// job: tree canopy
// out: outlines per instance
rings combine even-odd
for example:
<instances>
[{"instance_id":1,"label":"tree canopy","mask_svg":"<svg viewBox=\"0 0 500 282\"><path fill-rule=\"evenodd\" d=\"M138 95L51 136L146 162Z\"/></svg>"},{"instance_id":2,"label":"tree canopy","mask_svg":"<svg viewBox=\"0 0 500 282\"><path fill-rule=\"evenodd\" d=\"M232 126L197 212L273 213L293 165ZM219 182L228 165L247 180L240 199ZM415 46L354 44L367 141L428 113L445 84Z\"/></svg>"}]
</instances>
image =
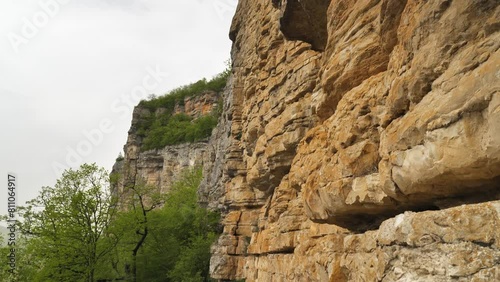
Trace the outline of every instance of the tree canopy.
<instances>
[{"instance_id":1,"label":"tree canopy","mask_svg":"<svg viewBox=\"0 0 500 282\"><path fill-rule=\"evenodd\" d=\"M200 168L186 170L179 176L179 180L173 183L168 193L160 194L155 187L139 183L127 188L124 195L114 195L110 190L110 177L106 171L94 164L90 165L84 164L77 170L67 170L53 187L43 187L39 195L25 206L20 208L20 214L23 219L19 224L21 236L16 243L17 267L17 276L9 276L6 255L9 251L9 246L0 247L2 265L0 269L0 281L132 281L211 281L209 277L210 245L215 241L219 231L219 214L201 207L198 203L197 192L202 176ZM115 196L123 196L119 202Z\"/></svg>"},{"instance_id":2,"label":"tree canopy","mask_svg":"<svg viewBox=\"0 0 500 282\"><path fill-rule=\"evenodd\" d=\"M107 253L111 251L116 243L116 238L106 233L107 229L116 211L115 201L109 190L109 174L103 169L94 164L84 164L77 170L69 170L65 171L54 187L43 187L38 197L28 202L27 206L20 208L20 213L23 219L20 226L27 243L26 249L30 249L33 260L39 264L40 268L32 281L94 281L94 275L98 264Z\"/></svg>"},{"instance_id":3,"label":"tree canopy","mask_svg":"<svg viewBox=\"0 0 500 282\"><path fill-rule=\"evenodd\" d=\"M115 268L103 271L109 275L101 277L107 279L121 278L131 281L210 281L209 275L210 247L218 235L219 214L201 207L198 203L197 190L202 178L201 168L185 170L176 182L172 184L169 192L159 197L147 185L141 184L136 187L128 187L135 190L128 195L135 195L134 200L128 201L128 209L119 214L114 222L114 228L122 231L122 238L115 253L111 254L108 259L115 262ZM155 203L161 203L161 207L153 209L150 208Z\"/></svg>"}]
</instances>

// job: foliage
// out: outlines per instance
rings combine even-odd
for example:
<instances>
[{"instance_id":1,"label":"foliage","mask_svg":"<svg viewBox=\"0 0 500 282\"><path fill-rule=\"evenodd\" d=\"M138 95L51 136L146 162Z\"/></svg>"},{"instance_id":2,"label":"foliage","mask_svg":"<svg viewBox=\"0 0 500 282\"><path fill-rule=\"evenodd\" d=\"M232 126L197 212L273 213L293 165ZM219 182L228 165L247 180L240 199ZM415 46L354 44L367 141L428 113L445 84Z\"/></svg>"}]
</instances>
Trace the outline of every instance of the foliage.
<instances>
[{"instance_id":1,"label":"foliage","mask_svg":"<svg viewBox=\"0 0 500 282\"><path fill-rule=\"evenodd\" d=\"M212 281L209 277L210 245L216 240L219 229L219 214L201 207L198 203L197 192L202 177L201 168L187 170L181 174L168 193L160 194L156 188L138 182L126 189L120 210L108 188L111 180L106 171L94 165L83 165L77 170L67 170L54 187L43 187L39 196L20 209L20 213L24 220L19 223L22 233L21 237L16 242L17 273L16 277L9 276L7 260L9 246L0 246L0 281L114 281L118 280L133 281ZM120 180L115 174L114 181Z\"/></svg>"},{"instance_id":2,"label":"foliage","mask_svg":"<svg viewBox=\"0 0 500 282\"><path fill-rule=\"evenodd\" d=\"M116 157L116 162L120 162L120 161L124 160L124 157L122 153L120 152L117 158Z\"/></svg>"},{"instance_id":3,"label":"foliage","mask_svg":"<svg viewBox=\"0 0 500 282\"><path fill-rule=\"evenodd\" d=\"M152 231L154 240L148 247L150 251L165 238L168 238L167 242L173 242L177 247L169 252L168 258L172 259L172 263L173 267L167 270L166 275L169 281L209 281L209 275L210 245L215 241L219 219L218 213L212 212L200 207L197 201L197 189L202 177L201 169L195 169L184 173L179 181L174 184L171 191L167 194L167 198L164 207L150 219L155 227ZM145 249L144 256L151 257Z\"/></svg>"},{"instance_id":4,"label":"foliage","mask_svg":"<svg viewBox=\"0 0 500 282\"><path fill-rule=\"evenodd\" d=\"M109 256L108 262L114 261L116 267L108 266L107 276L99 277L103 279L128 279L134 281L130 274L134 258L133 251L147 229L147 234L135 257L137 271L135 279L139 281L210 281L208 272L210 256L210 247L216 238L219 219L219 215L200 207L197 202L197 189L201 180L201 169L195 169L184 172L178 181L173 184L171 189L161 200L163 204L162 208L153 209L147 212L145 218L141 210L132 207L118 215L114 223L116 230L120 230L124 233L115 253ZM153 191L147 191L144 197L149 197ZM151 199L144 202L151 203Z\"/></svg>"},{"instance_id":5,"label":"foliage","mask_svg":"<svg viewBox=\"0 0 500 282\"><path fill-rule=\"evenodd\" d=\"M178 114L169 118L163 119L161 118L156 120L147 134L143 141L142 148L144 150L159 149L169 145L173 145L188 142L194 142L205 139L211 135L212 130L217 124L217 117L213 115L206 115L194 120L190 117L184 114Z\"/></svg>"},{"instance_id":6,"label":"foliage","mask_svg":"<svg viewBox=\"0 0 500 282\"><path fill-rule=\"evenodd\" d=\"M109 191L109 177L107 172L93 164L84 164L77 170L69 170L65 171L54 187L43 187L38 197L28 202L26 207L20 207L20 214L24 220L20 224L21 233L27 238L24 245L24 249L30 259L40 266L36 273L26 281L94 281L95 271L103 257L114 248L117 239L106 232L115 211L115 202Z\"/></svg>"},{"instance_id":7,"label":"foliage","mask_svg":"<svg viewBox=\"0 0 500 282\"><path fill-rule=\"evenodd\" d=\"M15 247L16 259L16 273L14 276L9 272L10 268L8 264L8 259L7 255L10 251L11 246L4 246L0 247L0 282L27 281L37 281L36 277L40 269L42 269L44 261L35 255L34 244L30 244L30 243L25 236L21 236L21 238L17 238Z\"/></svg>"},{"instance_id":8,"label":"foliage","mask_svg":"<svg viewBox=\"0 0 500 282\"><path fill-rule=\"evenodd\" d=\"M168 111L172 112L176 104L183 104L185 98L194 96L199 95L205 91L210 91L220 92L226 85L227 78L229 77L230 71L229 66L227 69L213 77L211 80L202 79L194 83L179 87L162 96L158 97L152 96L150 100L144 100L139 103L141 107L149 109L153 112L157 109L162 108L166 109Z\"/></svg>"},{"instance_id":9,"label":"foliage","mask_svg":"<svg viewBox=\"0 0 500 282\"><path fill-rule=\"evenodd\" d=\"M197 96L206 91L210 90L220 93L225 86L230 71L229 66L227 69L210 80L203 79L191 84L177 88L163 96L157 97L153 96L150 100L145 100L140 102L139 106L150 110L153 114L138 121L136 133L145 138L141 150L159 149L168 145L172 145L189 142L195 142L206 138L210 136L212 129L216 126L218 117L220 115L222 102L219 100L219 108L215 109L213 113L194 119L184 114L179 114L173 115L174 111L176 105L183 105L185 98ZM161 113L155 112L161 108Z\"/></svg>"},{"instance_id":10,"label":"foliage","mask_svg":"<svg viewBox=\"0 0 500 282\"><path fill-rule=\"evenodd\" d=\"M128 208L122 211L115 219L112 230L121 238L121 244L118 245L116 261L119 262L121 257L124 257L123 264L125 268L124 276L129 280L133 281L137 281L137 257L150 233L149 213L153 211L156 207L164 202L164 196L153 186L147 185L141 182L127 188L127 194L122 195L123 205ZM120 272L115 266L115 271Z\"/></svg>"},{"instance_id":11,"label":"foliage","mask_svg":"<svg viewBox=\"0 0 500 282\"><path fill-rule=\"evenodd\" d=\"M171 271L168 272L168 277L172 279L172 281L207 281L209 274L210 250L211 244L215 241L216 237L215 233L210 233L204 236L202 235L194 236L186 247L181 248L179 256L176 263Z\"/></svg>"}]
</instances>

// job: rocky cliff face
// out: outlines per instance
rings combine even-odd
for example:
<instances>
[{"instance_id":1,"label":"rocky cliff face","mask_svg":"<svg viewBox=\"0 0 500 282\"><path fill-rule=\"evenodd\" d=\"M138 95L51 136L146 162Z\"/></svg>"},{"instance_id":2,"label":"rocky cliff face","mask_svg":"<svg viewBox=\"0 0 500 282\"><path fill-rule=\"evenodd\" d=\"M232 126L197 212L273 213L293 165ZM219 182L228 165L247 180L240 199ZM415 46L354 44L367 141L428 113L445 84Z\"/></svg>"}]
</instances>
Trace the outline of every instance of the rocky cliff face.
<instances>
[{"instance_id":1,"label":"rocky cliff face","mask_svg":"<svg viewBox=\"0 0 500 282\"><path fill-rule=\"evenodd\" d=\"M121 177L114 189L121 194L126 190L127 185L131 185L140 182L157 187L159 191L163 193L167 192L171 185L185 168L197 166L202 166L207 149L208 140L194 143L187 143L178 145L168 146L159 150L141 151L142 138L137 131L138 124L144 119L159 115L165 110L160 108L153 112L139 105L134 109L132 122L127 141L124 147L124 159L116 162L113 168L113 173L118 173ZM214 92L207 92L200 95L184 99L184 102L176 105L174 110L174 114L178 114L183 113L194 118L211 113L213 109L217 107L218 99L218 94Z\"/></svg>"},{"instance_id":2,"label":"rocky cliff face","mask_svg":"<svg viewBox=\"0 0 500 282\"><path fill-rule=\"evenodd\" d=\"M434 1L396 0L256 0L239 2L230 33L233 44L233 74L225 95L223 116L208 147L204 181L200 192L208 206L224 209L224 231L213 249L210 272L214 278L224 280L245 278L249 281L500 281L500 273L500 2L496 0L438 0Z\"/></svg>"}]
</instances>

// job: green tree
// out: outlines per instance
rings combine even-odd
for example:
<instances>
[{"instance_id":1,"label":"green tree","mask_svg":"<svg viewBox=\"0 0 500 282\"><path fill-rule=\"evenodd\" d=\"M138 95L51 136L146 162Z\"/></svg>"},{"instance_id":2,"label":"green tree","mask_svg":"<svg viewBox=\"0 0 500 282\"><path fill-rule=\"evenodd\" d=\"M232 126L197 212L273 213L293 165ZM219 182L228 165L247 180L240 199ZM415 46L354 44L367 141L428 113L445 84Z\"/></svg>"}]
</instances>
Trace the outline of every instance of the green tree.
<instances>
[{"instance_id":1,"label":"green tree","mask_svg":"<svg viewBox=\"0 0 500 282\"><path fill-rule=\"evenodd\" d=\"M148 220L148 214L154 210L159 205L163 204L163 196L157 191L156 187L144 184L144 180L141 183L127 188L128 192L128 196L125 201L126 206L126 210L120 214L116 221L116 225L124 231L122 234L129 234L124 236L123 244L131 253L131 262L130 267L126 274L129 276L131 281L137 281L137 259L138 255L145 243L150 231L150 224Z\"/></svg>"},{"instance_id":2,"label":"green tree","mask_svg":"<svg viewBox=\"0 0 500 282\"><path fill-rule=\"evenodd\" d=\"M99 264L105 255L113 250L118 241L116 236L106 231L116 210L116 202L109 190L109 175L107 171L94 164L84 164L77 170L69 170L65 171L54 187L43 187L38 197L28 202L26 207L20 208L20 213L23 219L21 226L21 231L27 238L26 250L30 251L30 258L40 264L40 269L32 281L94 281L94 276Z\"/></svg>"},{"instance_id":3,"label":"green tree","mask_svg":"<svg viewBox=\"0 0 500 282\"><path fill-rule=\"evenodd\" d=\"M22 236L16 239L16 246L9 246L5 245L0 247L0 282L29 281L36 281L37 274L42 267L42 260L38 258L34 255L35 253L26 237ZM9 260L8 255L13 247L15 248L16 260L16 271L14 275L10 271Z\"/></svg>"},{"instance_id":4,"label":"green tree","mask_svg":"<svg viewBox=\"0 0 500 282\"><path fill-rule=\"evenodd\" d=\"M144 281L210 281L209 274L210 246L215 241L218 231L219 214L205 209L198 204L197 193L198 187L202 178L202 172L200 168L185 170L176 182L172 185L171 190L167 193L164 205L159 209L150 214L149 220L150 226L150 236L138 258L139 271L138 276Z\"/></svg>"},{"instance_id":5,"label":"green tree","mask_svg":"<svg viewBox=\"0 0 500 282\"><path fill-rule=\"evenodd\" d=\"M163 195L159 194L157 188L139 183L127 188L122 198L122 208L115 218L110 229L117 233L117 237L121 238L116 250L108 256L106 275L99 275L99 279L119 279L129 281L210 281L209 274L210 247L216 238L218 230L219 215L199 206L197 199L197 190L202 177L201 168L187 170L178 176L178 180L172 184L169 191Z\"/></svg>"}]
</instances>

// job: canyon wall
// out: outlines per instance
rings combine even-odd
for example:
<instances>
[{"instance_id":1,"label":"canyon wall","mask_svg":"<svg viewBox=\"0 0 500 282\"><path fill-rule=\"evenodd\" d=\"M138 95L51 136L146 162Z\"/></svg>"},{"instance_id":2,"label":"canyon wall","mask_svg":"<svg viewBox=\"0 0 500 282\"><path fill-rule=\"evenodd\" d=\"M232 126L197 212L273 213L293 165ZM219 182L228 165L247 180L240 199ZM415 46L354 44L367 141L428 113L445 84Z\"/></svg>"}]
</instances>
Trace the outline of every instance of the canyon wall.
<instances>
[{"instance_id":1,"label":"canyon wall","mask_svg":"<svg viewBox=\"0 0 500 282\"><path fill-rule=\"evenodd\" d=\"M210 207L223 210L224 232L212 249L211 276L219 280L274 281L500 281L500 2L496 0L361 0L255 0L239 2L231 28L233 70L224 97L223 114L205 150L204 179L199 191L203 202Z\"/></svg>"},{"instance_id":2,"label":"canyon wall","mask_svg":"<svg viewBox=\"0 0 500 282\"><path fill-rule=\"evenodd\" d=\"M203 166L206 157L208 140L192 143L186 143L177 145L167 146L161 149L149 150L145 151L141 150L143 142L143 137L138 131L139 124L149 118L155 118L166 110L160 107L153 112L146 107L139 105L134 109L131 126L128 135L127 141L124 147L124 154L123 159L117 160L111 172L120 176L116 184L113 188L115 193L119 195L125 195L127 191L127 187L136 184L143 184L150 185L157 188L159 192L164 193L168 192L170 185L174 182L184 169L197 166ZM183 103L177 103L172 114L185 114L193 118L197 118L204 115L210 114L217 106L219 98L219 94L212 91L208 91L197 96L184 98Z\"/></svg>"}]
</instances>

